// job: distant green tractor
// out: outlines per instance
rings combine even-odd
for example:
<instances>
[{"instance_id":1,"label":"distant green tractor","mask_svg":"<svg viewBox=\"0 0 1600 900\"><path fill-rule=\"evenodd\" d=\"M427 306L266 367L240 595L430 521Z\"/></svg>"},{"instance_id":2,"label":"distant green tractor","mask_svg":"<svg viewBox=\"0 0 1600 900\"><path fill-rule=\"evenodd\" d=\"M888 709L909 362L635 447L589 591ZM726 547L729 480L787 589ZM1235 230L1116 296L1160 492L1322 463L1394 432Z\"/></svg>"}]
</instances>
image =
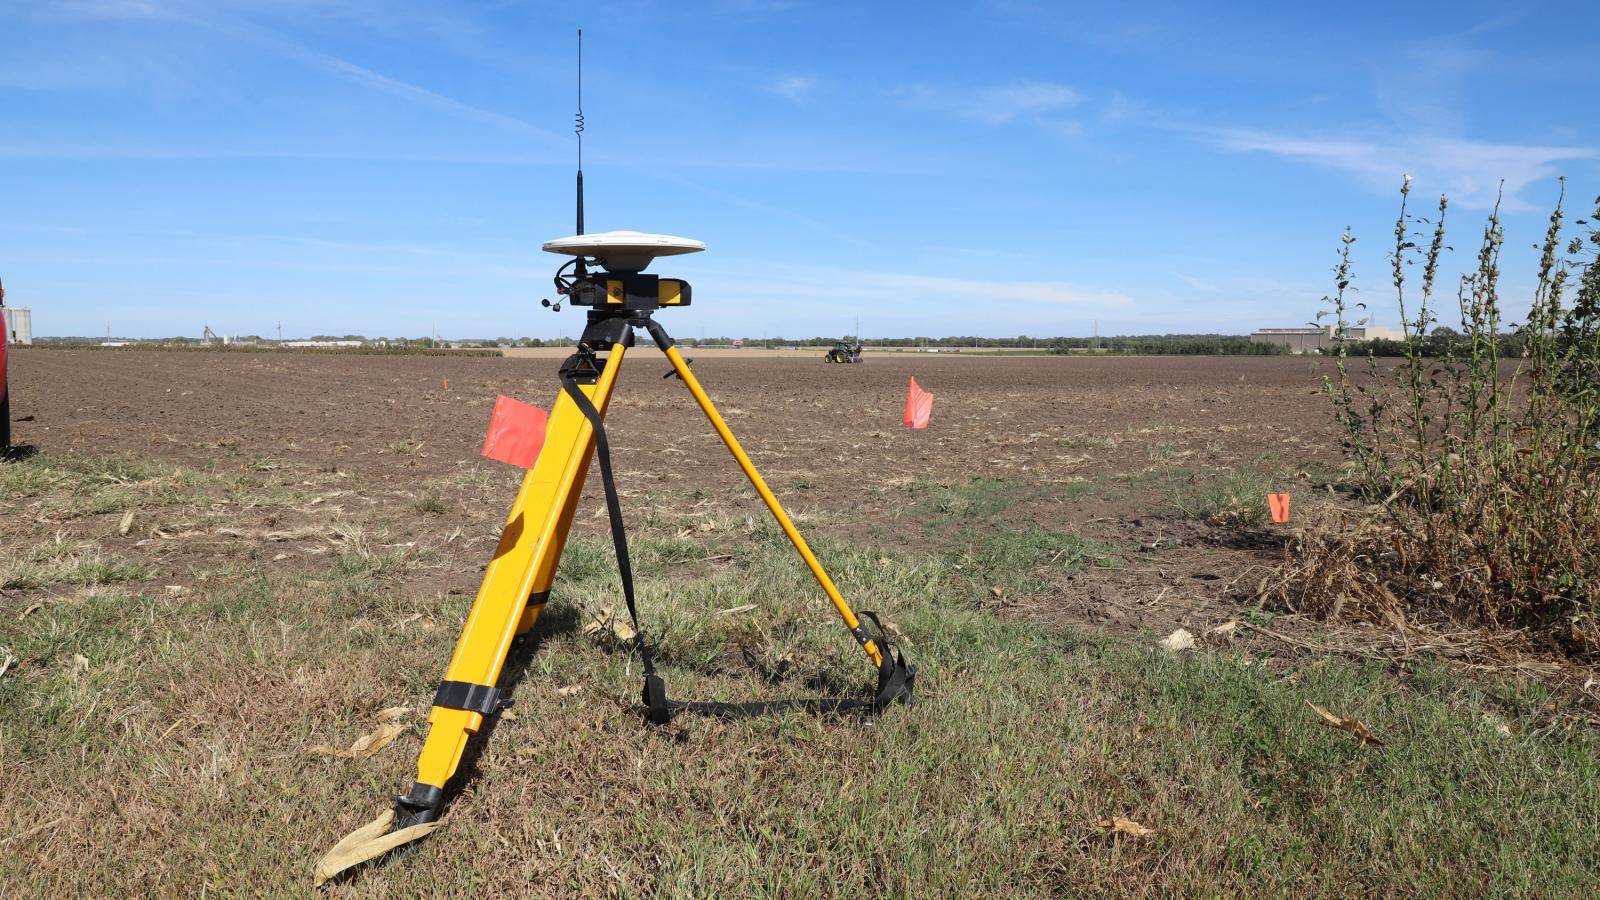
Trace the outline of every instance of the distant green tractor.
<instances>
[{"instance_id":1,"label":"distant green tractor","mask_svg":"<svg viewBox=\"0 0 1600 900\"><path fill-rule=\"evenodd\" d=\"M863 348L859 342L852 345L840 339L825 355L825 363L854 364L863 362Z\"/></svg>"}]
</instances>

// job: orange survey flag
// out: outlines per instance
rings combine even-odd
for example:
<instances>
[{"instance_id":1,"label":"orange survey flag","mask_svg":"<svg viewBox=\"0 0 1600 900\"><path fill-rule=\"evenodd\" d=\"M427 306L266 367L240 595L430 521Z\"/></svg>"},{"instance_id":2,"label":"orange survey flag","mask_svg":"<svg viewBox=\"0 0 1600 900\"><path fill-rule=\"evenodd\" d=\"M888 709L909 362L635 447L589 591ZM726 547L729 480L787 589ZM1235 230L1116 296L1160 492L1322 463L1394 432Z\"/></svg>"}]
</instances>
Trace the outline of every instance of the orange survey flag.
<instances>
[{"instance_id":1,"label":"orange survey flag","mask_svg":"<svg viewBox=\"0 0 1600 900\"><path fill-rule=\"evenodd\" d=\"M910 380L903 422L904 426L916 429L924 429L928 427L934 395L921 389L913 376Z\"/></svg>"},{"instance_id":2,"label":"orange survey flag","mask_svg":"<svg viewBox=\"0 0 1600 900\"><path fill-rule=\"evenodd\" d=\"M482 453L485 457L530 470L538 457L544 441L548 417L544 410L503 395L497 395Z\"/></svg>"},{"instance_id":3,"label":"orange survey flag","mask_svg":"<svg viewBox=\"0 0 1600 900\"><path fill-rule=\"evenodd\" d=\"M1273 523L1283 524L1289 522L1290 502L1290 493L1268 493L1268 499Z\"/></svg>"}]
</instances>

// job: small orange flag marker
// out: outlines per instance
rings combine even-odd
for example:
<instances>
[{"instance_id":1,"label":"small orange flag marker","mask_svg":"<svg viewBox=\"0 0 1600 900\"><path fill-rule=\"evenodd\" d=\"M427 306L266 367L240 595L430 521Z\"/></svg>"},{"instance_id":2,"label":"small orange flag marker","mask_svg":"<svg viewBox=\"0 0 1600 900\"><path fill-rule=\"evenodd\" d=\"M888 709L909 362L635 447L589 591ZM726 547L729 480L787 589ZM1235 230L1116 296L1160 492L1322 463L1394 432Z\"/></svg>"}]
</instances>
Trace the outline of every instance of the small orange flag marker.
<instances>
[{"instance_id":1,"label":"small orange flag marker","mask_svg":"<svg viewBox=\"0 0 1600 900\"><path fill-rule=\"evenodd\" d=\"M1290 508L1290 493L1271 493L1267 494L1273 523L1282 524L1289 522Z\"/></svg>"},{"instance_id":2,"label":"small orange flag marker","mask_svg":"<svg viewBox=\"0 0 1600 900\"><path fill-rule=\"evenodd\" d=\"M909 382L908 393L903 421L904 426L916 429L924 429L928 427L934 395L922 389L912 376Z\"/></svg>"},{"instance_id":3,"label":"small orange flag marker","mask_svg":"<svg viewBox=\"0 0 1600 900\"><path fill-rule=\"evenodd\" d=\"M544 410L503 395L498 394L482 453L485 457L530 470L539 456L545 436L548 417Z\"/></svg>"}]
</instances>

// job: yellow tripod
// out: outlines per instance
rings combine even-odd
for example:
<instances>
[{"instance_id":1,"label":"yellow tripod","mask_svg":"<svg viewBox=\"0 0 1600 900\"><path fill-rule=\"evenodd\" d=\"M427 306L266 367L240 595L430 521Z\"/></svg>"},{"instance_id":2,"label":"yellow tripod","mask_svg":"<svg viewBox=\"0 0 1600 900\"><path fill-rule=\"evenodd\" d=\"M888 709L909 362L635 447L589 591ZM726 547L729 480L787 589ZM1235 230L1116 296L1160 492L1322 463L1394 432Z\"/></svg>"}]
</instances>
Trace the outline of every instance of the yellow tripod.
<instances>
[{"instance_id":1,"label":"yellow tripod","mask_svg":"<svg viewBox=\"0 0 1600 900\"><path fill-rule=\"evenodd\" d=\"M596 302L577 352L560 369L564 389L553 405L542 452L525 478L428 716L429 728L418 762L418 778L407 793L396 798L396 826L400 828L436 820L448 781L455 775L470 737L510 702L497 686L514 636L530 630L545 606L598 438L625 593L633 610L631 579L602 425L627 348L633 345L636 327L647 330L686 386L880 674L874 700L855 704L878 710L897 700L910 701L915 673L884 634L869 631L838 590L727 425L666 332L650 315L658 303L627 303L628 308L606 309L607 296L615 306L641 297L632 290L622 292L622 277L632 283L641 275L611 276L618 289L590 298ZM653 676L641 631L640 646L646 668L645 700L652 722L663 723L672 715L661 681ZM677 708L721 705L675 704Z\"/></svg>"}]
</instances>

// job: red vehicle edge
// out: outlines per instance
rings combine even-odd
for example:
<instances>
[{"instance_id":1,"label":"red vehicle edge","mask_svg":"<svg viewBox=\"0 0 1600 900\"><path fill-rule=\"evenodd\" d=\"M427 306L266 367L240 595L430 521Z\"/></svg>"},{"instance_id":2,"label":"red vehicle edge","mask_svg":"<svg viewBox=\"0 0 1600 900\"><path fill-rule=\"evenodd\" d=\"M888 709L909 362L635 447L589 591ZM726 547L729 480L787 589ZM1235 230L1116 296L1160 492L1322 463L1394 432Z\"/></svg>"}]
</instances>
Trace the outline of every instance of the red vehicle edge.
<instances>
[{"instance_id":1,"label":"red vehicle edge","mask_svg":"<svg viewBox=\"0 0 1600 900\"><path fill-rule=\"evenodd\" d=\"M9 330L4 328L4 318L0 315L0 449L10 446L10 415L6 356L6 348L10 338ZM0 284L0 308L4 305L4 287Z\"/></svg>"}]
</instances>

